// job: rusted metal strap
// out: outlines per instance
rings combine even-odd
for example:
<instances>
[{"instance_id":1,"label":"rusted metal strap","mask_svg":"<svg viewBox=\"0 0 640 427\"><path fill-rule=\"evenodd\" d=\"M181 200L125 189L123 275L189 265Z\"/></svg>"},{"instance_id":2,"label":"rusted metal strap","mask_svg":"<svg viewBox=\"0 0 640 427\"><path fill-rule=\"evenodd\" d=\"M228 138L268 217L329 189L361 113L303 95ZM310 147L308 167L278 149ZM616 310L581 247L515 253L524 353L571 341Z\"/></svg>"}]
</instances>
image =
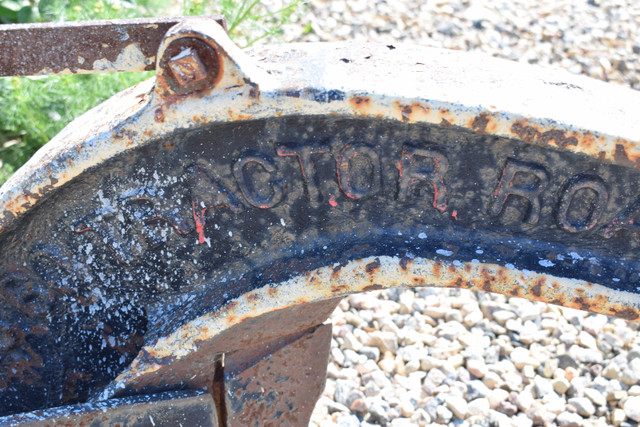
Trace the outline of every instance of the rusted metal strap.
<instances>
[{"instance_id":1,"label":"rusted metal strap","mask_svg":"<svg viewBox=\"0 0 640 427\"><path fill-rule=\"evenodd\" d=\"M142 395L119 399L111 399L106 401L54 408L0 418L0 426L42 427L53 426L86 426L90 425L131 426L179 426L218 427L217 412L211 395L201 391L182 391L178 392L169 392L153 395Z\"/></svg>"},{"instance_id":2,"label":"rusted metal strap","mask_svg":"<svg viewBox=\"0 0 640 427\"><path fill-rule=\"evenodd\" d=\"M146 18L126 20L64 22L55 23L0 25L0 76L17 76L59 74L75 74L134 71L147 71L155 69L156 54L163 38L169 29L178 23L195 18L185 17L177 18ZM208 17L224 27L226 21L222 15Z\"/></svg>"}]
</instances>

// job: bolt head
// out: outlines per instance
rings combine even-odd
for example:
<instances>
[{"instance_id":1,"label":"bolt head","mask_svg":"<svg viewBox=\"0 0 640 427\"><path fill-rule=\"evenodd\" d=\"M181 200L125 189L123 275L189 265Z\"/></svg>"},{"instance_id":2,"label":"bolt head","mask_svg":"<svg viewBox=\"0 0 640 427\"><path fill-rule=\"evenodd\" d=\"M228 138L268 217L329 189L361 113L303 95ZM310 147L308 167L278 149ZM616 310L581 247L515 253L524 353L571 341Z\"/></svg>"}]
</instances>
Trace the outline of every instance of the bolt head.
<instances>
[{"instance_id":1,"label":"bolt head","mask_svg":"<svg viewBox=\"0 0 640 427\"><path fill-rule=\"evenodd\" d=\"M193 48L186 48L167 62L167 64L178 84L183 87L200 81L207 77L207 72L206 68Z\"/></svg>"}]
</instances>

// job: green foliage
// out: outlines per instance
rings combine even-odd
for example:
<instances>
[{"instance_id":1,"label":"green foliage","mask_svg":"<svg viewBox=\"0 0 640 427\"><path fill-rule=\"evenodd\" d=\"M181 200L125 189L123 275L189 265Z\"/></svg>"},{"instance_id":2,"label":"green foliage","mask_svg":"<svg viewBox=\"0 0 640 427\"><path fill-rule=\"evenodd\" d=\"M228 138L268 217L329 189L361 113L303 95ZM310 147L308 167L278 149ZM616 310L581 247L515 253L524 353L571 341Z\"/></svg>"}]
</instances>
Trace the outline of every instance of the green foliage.
<instances>
[{"instance_id":1,"label":"green foliage","mask_svg":"<svg viewBox=\"0 0 640 427\"><path fill-rule=\"evenodd\" d=\"M152 73L129 73L35 77L0 78L0 170L0 185L40 148L73 119L118 92L149 77ZM282 24L288 22L300 6L300 0L294 1L277 11L269 12L256 0L222 0L215 2L200 0L183 0L182 7L167 7L168 0L0 0L0 23L129 18L147 16L222 14L227 17L229 34L242 46L247 46L262 38L280 34Z\"/></svg>"}]
</instances>

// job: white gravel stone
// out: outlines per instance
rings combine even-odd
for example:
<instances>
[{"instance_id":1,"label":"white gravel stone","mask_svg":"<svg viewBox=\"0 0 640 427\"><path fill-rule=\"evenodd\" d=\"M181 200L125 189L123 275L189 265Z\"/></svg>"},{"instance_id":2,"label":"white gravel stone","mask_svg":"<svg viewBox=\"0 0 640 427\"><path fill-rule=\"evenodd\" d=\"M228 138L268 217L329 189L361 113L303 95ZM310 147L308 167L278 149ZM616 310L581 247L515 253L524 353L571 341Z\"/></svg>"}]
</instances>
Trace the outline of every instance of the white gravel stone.
<instances>
[{"instance_id":1,"label":"white gravel stone","mask_svg":"<svg viewBox=\"0 0 640 427\"><path fill-rule=\"evenodd\" d=\"M640 396L634 396L628 398L624 404L623 409L626 417L636 422L640 422Z\"/></svg>"},{"instance_id":2,"label":"white gravel stone","mask_svg":"<svg viewBox=\"0 0 640 427\"><path fill-rule=\"evenodd\" d=\"M576 397L568 399L568 404L572 406L576 409L577 413L584 417L588 417L595 414L595 408L592 402L588 398L584 397Z\"/></svg>"},{"instance_id":3,"label":"white gravel stone","mask_svg":"<svg viewBox=\"0 0 640 427\"><path fill-rule=\"evenodd\" d=\"M606 399L604 395L599 391L593 388L586 388L584 391L584 395L588 398L597 406L605 406L606 404Z\"/></svg>"},{"instance_id":4,"label":"white gravel stone","mask_svg":"<svg viewBox=\"0 0 640 427\"><path fill-rule=\"evenodd\" d=\"M558 415L556 419L556 422L559 427L582 427L584 424L584 419L578 414L566 411Z\"/></svg>"}]
</instances>

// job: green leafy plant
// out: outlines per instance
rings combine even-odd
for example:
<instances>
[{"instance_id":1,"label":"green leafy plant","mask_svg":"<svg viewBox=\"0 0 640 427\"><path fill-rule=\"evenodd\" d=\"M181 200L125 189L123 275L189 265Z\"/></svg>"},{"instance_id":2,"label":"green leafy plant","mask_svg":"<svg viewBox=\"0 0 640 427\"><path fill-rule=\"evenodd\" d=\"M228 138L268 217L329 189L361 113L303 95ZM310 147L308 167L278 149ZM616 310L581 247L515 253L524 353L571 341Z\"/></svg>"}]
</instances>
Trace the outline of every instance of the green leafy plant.
<instances>
[{"instance_id":1,"label":"green leafy plant","mask_svg":"<svg viewBox=\"0 0 640 427\"><path fill-rule=\"evenodd\" d=\"M113 95L151 76L153 72L141 73L119 73L115 74L0 78L0 171L0 184L4 183L35 151L47 142L73 119ZM222 0L215 2L200 0L186 0L180 3L157 0L0 0L0 23L5 23L126 18L150 16L223 14L227 17L229 34L241 46L248 46L264 38L281 34L281 27L303 6L299 0L290 3L277 10L269 11L256 0Z\"/></svg>"}]
</instances>

